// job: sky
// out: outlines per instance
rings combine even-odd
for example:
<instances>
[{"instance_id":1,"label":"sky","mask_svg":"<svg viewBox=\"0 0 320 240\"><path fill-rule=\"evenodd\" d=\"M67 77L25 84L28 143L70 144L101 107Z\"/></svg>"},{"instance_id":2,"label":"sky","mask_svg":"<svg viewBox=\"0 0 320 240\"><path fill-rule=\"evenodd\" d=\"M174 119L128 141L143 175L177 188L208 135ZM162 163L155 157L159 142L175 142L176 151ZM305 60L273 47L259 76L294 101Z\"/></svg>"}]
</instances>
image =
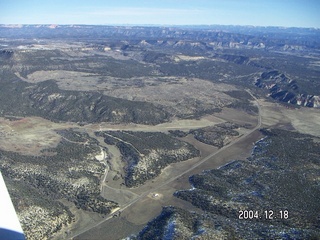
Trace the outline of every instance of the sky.
<instances>
[{"instance_id":1,"label":"sky","mask_svg":"<svg viewBox=\"0 0 320 240\"><path fill-rule=\"evenodd\" d=\"M148 0L41 0L0 0L0 24L66 24L111 25L129 24L132 25L211 25L216 24L227 25L281 26L286 27L311 27L320 28L320 0Z\"/></svg>"}]
</instances>

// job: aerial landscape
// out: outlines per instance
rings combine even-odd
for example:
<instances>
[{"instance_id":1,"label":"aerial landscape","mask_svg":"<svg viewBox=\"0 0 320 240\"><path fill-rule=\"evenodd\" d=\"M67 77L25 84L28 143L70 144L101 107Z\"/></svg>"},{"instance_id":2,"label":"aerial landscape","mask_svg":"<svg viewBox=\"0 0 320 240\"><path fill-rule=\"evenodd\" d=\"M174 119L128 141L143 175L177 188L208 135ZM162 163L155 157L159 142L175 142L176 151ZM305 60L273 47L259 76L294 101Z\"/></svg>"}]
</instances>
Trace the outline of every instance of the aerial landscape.
<instances>
[{"instance_id":1,"label":"aerial landscape","mask_svg":"<svg viewBox=\"0 0 320 240\"><path fill-rule=\"evenodd\" d=\"M298 25L283 27L284 23L253 26L244 21L238 24L227 22L191 22L181 14L193 14L191 0L190 8L178 11L181 21L159 24L158 20L166 13L171 20L172 9L158 9L159 15L150 8L134 8L141 14L148 11L154 14L154 22L131 22L136 13L121 22L100 23L93 20L68 22L48 17L50 23L43 19L27 20L13 20L9 14L0 19L0 169L26 239L320 239L320 27L315 25ZM111 8L115 13L111 17L123 16L119 9ZM128 12L130 7L120 10Z\"/></svg>"}]
</instances>

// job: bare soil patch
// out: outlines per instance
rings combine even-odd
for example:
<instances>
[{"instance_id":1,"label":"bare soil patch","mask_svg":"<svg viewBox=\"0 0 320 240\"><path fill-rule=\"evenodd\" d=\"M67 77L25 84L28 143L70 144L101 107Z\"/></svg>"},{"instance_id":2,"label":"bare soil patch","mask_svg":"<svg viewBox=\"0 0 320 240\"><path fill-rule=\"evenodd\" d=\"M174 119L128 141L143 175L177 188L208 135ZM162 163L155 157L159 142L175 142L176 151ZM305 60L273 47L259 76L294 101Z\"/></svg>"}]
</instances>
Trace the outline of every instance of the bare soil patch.
<instances>
[{"instance_id":1,"label":"bare soil patch","mask_svg":"<svg viewBox=\"0 0 320 240\"><path fill-rule=\"evenodd\" d=\"M223 110L219 113L215 113L214 116L224 120L239 124L240 125L247 124L245 123L250 124L254 127L257 123L257 116L255 115L251 115L243 111L231 108L223 108Z\"/></svg>"},{"instance_id":2,"label":"bare soil patch","mask_svg":"<svg viewBox=\"0 0 320 240\"><path fill-rule=\"evenodd\" d=\"M110 240L121 239L126 237L134 233L138 233L144 226L144 224L138 225L136 225L127 220L123 217L115 217L106 222L108 223L106 224L102 224L93 229L82 234L81 235L74 238L72 239L106 239Z\"/></svg>"},{"instance_id":3,"label":"bare soil patch","mask_svg":"<svg viewBox=\"0 0 320 240\"><path fill-rule=\"evenodd\" d=\"M283 115L282 109L285 108L280 105L281 104L271 102L261 99L259 99L259 103L261 107L261 111L262 121L263 125L268 126L273 126L282 123L289 123L290 121L284 113Z\"/></svg>"},{"instance_id":4,"label":"bare soil patch","mask_svg":"<svg viewBox=\"0 0 320 240\"><path fill-rule=\"evenodd\" d=\"M153 193L150 193L149 192L148 197L154 200L159 200L163 198L163 194L156 192L151 192Z\"/></svg>"},{"instance_id":5,"label":"bare soil patch","mask_svg":"<svg viewBox=\"0 0 320 240\"><path fill-rule=\"evenodd\" d=\"M22 118L18 120L11 121L5 118L0 118L0 147L2 150L18 152L24 155L37 155L42 154L41 150L48 148L55 148L60 141L61 136L57 134L54 130L68 128L67 124L57 124L39 117L29 117L27 118Z\"/></svg>"},{"instance_id":6,"label":"bare soil patch","mask_svg":"<svg viewBox=\"0 0 320 240\"><path fill-rule=\"evenodd\" d=\"M118 227L129 224L131 227L135 226L135 230L128 234L136 233L141 230L144 225L151 219L157 216L162 211L162 206L169 205L185 208L192 211L201 211L189 203L174 197L173 194L176 190L186 189L191 188L188 180L189 176L200 172L204 169L209 169L216 168L231 161L231 159L245 159L251 152L253 143L262 137L260 132L256 131L247 138L244 139L231 146L227 151L223 151L198 167L177 179L169 184L157 189L141 199L125 210L121 214L121 218L113 219L109 220L77 237L76 239L95 239L102 235L110 225L116 220L119 232L111 236L110 239L117 239L128 236L127 228ZM163 173L153 180L148 181L146 184L136 189L132 189L133 192L140 193L153 189L159 185L159 183L177 175L180 171L184 171L197 162L200 158L196 158L186 161L172 164L164 169ZM162 198L152 198L156 192Z\"/></svg>"},{"instance_id":7,"label":"bare soil patch","mask_svg":"<svg viewBox=\"0 0 320 240\"><path fill-rule=\"evenodd\" d=\"M105 122L97 124L91 124L83 126L84 129L88 128L94 131L115 131L119 130L134 131L162 132L168 132L169 130L173 130L178 129L187 131L191 129L201 128L203 127L212 126L226 121L218 116L217 113L213 115L206 115L199 119L180 119L176 118L169 122L156 125L131 124L114 124Z\"/></svg>"},{"instance_id":8,"label":"bare soil patch","mask_svg":"<svg viewBox=\"0 0 320 240\"><path fill-rule=\"evenodd\" d=\"M259 99L259 103L261 106L262 123L266 126L276 126L281 127L290 125L300 132L317 136L320 136L320 110L315 108L302 107L298 109L290 109L280 104L267 101Z\"/></svg>"},{"instance_id":9,"label":"bare soil patch","mask_svg":"<svg viewBox=\"0 0 320 240\"><path fill-rule=\"evenodd\" d=\"M320 109L310 108L290 109L282 108L281 110L286 117L288 118L292 125L295 129L302 133L305 133L317 136L320 136Z\"/></svg>"}]
</instances>

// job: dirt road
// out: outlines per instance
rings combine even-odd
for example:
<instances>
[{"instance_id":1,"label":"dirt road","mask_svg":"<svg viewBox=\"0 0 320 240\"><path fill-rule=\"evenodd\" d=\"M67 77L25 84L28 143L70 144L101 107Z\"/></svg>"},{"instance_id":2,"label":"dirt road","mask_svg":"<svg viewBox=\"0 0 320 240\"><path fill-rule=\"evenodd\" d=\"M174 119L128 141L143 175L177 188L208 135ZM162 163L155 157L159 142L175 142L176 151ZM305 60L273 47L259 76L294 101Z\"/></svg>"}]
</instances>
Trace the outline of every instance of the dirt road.
<instances>
[{"instance_id":1,"label":"dirt road","mask_svg":"<svg viewBox=\"0 0 320 240\"><path fill-rule=\"evenodd\" d=\"M214 158L217 155L227 150L239 142L243 140L256 131L261 127L262 120L261 119L261 110L257 100L251 93L249 90L247 90L251 96L255 99L255 103L259 110L258 119L257 125L252 129L227 145L212 153L192 165L192 166L178 174L162 182L158 182L155 186L137 195L134 199L127 203L123 205L116 211L111 214L101 221L94 224L74 234L70 239L86 239L90 238L90 235L84 233L90 232L90 230L93 230L103 224L112 219L119 214L132 207L140 201L144 201L145 198L153 194L156 196L158 190L167 186L182 177L187 175L195 169L202 165L210 159ZM144 207L150 211L149 206L145 205ZM225 161L224 164L228 163L231 159ZM117 236L120 237L122 236Z\"/></svg>"}]
</instances>

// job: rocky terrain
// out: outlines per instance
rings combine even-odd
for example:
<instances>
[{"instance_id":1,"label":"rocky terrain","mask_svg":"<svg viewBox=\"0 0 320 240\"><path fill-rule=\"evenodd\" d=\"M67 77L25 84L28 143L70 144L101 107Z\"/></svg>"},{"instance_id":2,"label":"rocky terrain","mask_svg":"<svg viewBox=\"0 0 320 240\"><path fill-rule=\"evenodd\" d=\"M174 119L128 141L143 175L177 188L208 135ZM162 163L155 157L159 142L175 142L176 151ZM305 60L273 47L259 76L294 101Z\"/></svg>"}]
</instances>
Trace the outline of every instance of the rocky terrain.
<instances>
[{"instance_id":1,"label":"rocky terrain","mask_svg":"<svg viewBox=\"0 0 320 240\"><path fill-rule=\"evenodd\" d=\"M289 103L300 106L312 107L319 108L320 106L320 95L311 95L305 92L301 92L300 87L298 82L286 76L285 74L278 71L271 71L262 73L260 77L255 80L255 85L260 88L269 89L269 96L277 100L282 102Z\"/></svg>"},{"instance_id":2,"label":"rocky terrain","mask_svg":"<svg viewBox=\"0 0 320 240\"><path fill-rule=\"evenodd\" d=\"M157 239L166 239L167 235L171 239L191 238L204 239L215 237L223 239L241 238L248 239L266 238L287 239L317 239L320 237L319 218L320 206L317 200L320 196L319 185L319 153L319 137L282 130L274 129L270 130L264 129L265 137L256 143L253 149L251 157L245 161L235 161L218 169L205 171L201 174L190 176L190 183L193 189L177 191L174 196L190 202L205 212L201 214L192 213L186 210L172 207L165 207L160 215L152 221L140 232L137 239L148 239L149 237Z\"/></svg>"}]
</instances>

